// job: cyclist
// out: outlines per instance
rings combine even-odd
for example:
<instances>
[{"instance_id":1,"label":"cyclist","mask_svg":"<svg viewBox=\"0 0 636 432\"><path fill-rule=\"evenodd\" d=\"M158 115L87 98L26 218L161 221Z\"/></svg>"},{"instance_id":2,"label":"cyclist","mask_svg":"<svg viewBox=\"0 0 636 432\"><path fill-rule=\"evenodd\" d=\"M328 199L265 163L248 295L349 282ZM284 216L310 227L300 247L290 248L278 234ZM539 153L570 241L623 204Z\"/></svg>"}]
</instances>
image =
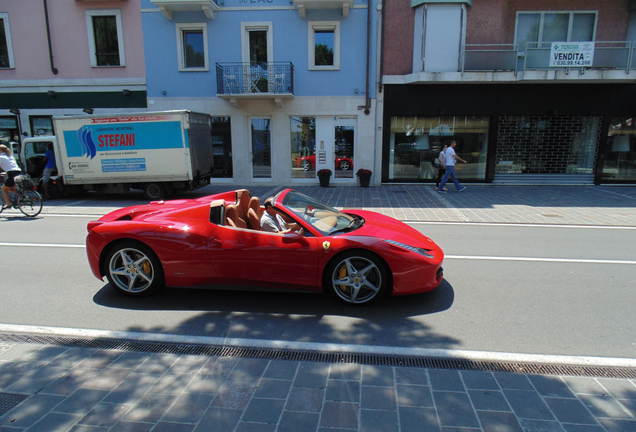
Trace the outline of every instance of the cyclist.
<instances>
[{"instance_id":1,"label":"cyclist","mask_svg":"<svg viewBox=\"0 0 636 432\"><path fill-rule=\"evenodd\" d=\"M21 173L21 171L14 158L10 149L4 145L0 145L0 171L6 171L6 177L2 188L2 192L6 204L3 208L3 210L11 207L11 199L10 201L9 191L15 190L15 182L14 178Z\"/></svg>"}]
</instances>

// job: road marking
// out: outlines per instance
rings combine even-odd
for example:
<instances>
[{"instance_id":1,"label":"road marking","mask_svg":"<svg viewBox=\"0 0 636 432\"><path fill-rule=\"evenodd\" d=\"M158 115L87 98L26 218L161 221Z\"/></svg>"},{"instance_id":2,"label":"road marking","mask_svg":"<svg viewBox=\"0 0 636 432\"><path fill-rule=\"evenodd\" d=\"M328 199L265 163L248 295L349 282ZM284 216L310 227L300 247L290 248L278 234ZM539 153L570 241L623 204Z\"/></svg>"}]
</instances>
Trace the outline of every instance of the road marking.
<instances>
[{"instance_id":1,"label":"road marking","mask_svg":"<svg viewBox=\"0 0 636 432\"><path fill-rule=\"evenodd\" d=\"M86 218L99 218L104 216L105 214L104 213L98 214L61 214L45 213L40 214L47 217L65 217Z\"/></svg>"},{"instance_id":2,"label":"road marking","mask_svg":"<svg viewBox=\"0 0 636 432\"><path fill-rule=\"evenodd\" d=\"M395 355L482 361L528 362L558 365L563 364L577 366L636 367L636 359L603 357L533 354L423 348L396 347L384 346L307 342L200 336L191 336L171 334L68 328L28 325L0 324L0 332L11 333L24 333L95 338L135 340L136 341L210 345L232 347L279 349L292 349L313 351L342 352L360 354Z\"/></svg>"},{"instance_id":3,"label":"road marking","mask_svg":"<svg viewBox=\"0 0 636 432\"><path fill-rule=\"evenodd\" d=\"M422 221L402 220L402 222L412 225L422 224L427 225L450 225L473 226L486 226L509 227L529 227L552 228L565 228L588 229L607 229L630 230L636 230L636 226L607 226L577 225L542 224L522 223L508 223L494 222L490 223L480 222L449 222L427 221Z\"/></svg>"},{"instance_id":4,"label":"road marking","mask_svg":"<svg viewBox=\"0 0 636 432\"><path fill-rule=\"evenodd\" d=\"M478 260L508 261L521 261L544 262L580 263L609 264L636 264L636 261L618 260L609 260L587 259L550 258L522 257L506 257L484 256L449 255L445 255L445 259L455 259Z\"/></svg>"},{"instance_id":5,"label":"road marking","mask_svg":"<svg viewBox=\"0 0 636 432\"><path fill-rule=\"evenodd\" d=\"M636 261L618 260L579 259L559 258L516 257L477 256L457 255L445 255L445 259L485 260L498 261L519 261L542 262L584 263L603 264L625 264L632 265L636 264ZM85 245L63 244L28 243L16 243L0 242L0 246L19 247L33 247L66 248L85 248Z\"/></svg>"},{"instance_id":6,"label":"road marking","mask_svg":"<svg viewBox=\"0 0 636 432\"><path fill-rule=\"evenodd\" d=\"M69 248L85 248L85 245L61 244L56 244L34 243L14 243L0 242L0 246L21 247L46 247Z\"/></svg>"}]
</instances>

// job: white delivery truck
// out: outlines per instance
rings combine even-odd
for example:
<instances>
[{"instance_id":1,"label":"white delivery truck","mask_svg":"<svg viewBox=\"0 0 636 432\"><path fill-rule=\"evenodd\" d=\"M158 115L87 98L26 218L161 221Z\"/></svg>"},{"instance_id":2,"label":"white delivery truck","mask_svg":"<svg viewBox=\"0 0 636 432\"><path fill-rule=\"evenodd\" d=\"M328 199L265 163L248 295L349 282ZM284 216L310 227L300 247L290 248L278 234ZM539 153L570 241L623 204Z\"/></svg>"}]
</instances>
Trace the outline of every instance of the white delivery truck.
<instances>
[{"instance_id":1,"label":"white delivery truck","mask_svg":"<svg viewBox=\"0 0 636 432\"><path fill-rule=\"evenodd\" d=\"M44 156L51 143L55 154L58 175L62 180L62 189L66 195L92 190L104 193L121 193L133 189L142 189L149 200L157 200L180 190L192 190L208 183L214 169L211 128L213 123L210 115L183 110L132 114L68 116L53 118L56 136L42 136L24 139L21 150L21 161L32 178L41 177L44 166Z\"/></svg>"}]
</instances>

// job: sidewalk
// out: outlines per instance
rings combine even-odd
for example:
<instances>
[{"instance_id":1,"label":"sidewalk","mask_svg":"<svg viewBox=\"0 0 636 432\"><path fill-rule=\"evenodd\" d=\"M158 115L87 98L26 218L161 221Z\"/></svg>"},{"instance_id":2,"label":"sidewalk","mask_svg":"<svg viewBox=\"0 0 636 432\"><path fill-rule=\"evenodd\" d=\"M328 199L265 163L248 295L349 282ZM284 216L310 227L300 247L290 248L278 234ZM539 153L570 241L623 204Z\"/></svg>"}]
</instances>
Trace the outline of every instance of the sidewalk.
<instances>
[{"instance_id":1,"label":"sidewalk","mask_svg":"<svg viewBox=\"0 0 636 432\"><path fill-rule=\"evenodd\" d=\"M482 431L505 432L585 431L632 432L636 430L636 369L625 370L632 379L386 366L341 362L335 363L275 360L226 355L220 356L165 354L139 351L0 342L0 431L117 431L222 432L273 431L284 432L421 431L456 432Z\"/></svg>"},{"instance_id":2,"label":"sidewalk","mask_svg":"<svg viewBox=\"0 0 636 432\"><path fill-rule=\"evenodd\" d=\"M430 432L636 432L636 368L598 368L581 374L581 369L537 364L534 371L504 372L483 367L472 370L452 366L428 367L379 365L369 361L342 361L326 362L306 351L302 360L272 360L246 355L231 349L221 355L162 353L141 350L97 347L81 341L65 345L26 339L16 342L0 333L0 432L35 431L109 431L336 432ZM470 186L463 193L436 194L430 186L392 185L366 188L350 187L294 187L298 190L334 207L371 209L406 221L556 224L602 226L636 226L636 187ZM45 203L45 214L104 214L116 208L146 202L139 194L110 197L87 196L85 200L58 200ZM214 185L182 196L191 198L241 187ZM263 199L283 188L260 186L249 191Z\"/></svg>"},{"instance_id":3,"label":"sidewalk","mask_svg":"<svg viewBox=\"0 0 636 432\"><path fill-rule=\"evenodd\" d=\"M636 187L574 186L513 186L469 185L463 193L457 193L452 186L447 194L437 194L431 185L385 185L368 188L352 187L340 187L294 186L295 190L313 197L326 204L339 208L360 208L379 212L400 220L413 221L494 223L513 223L630 226L636 226ZM80 199L51 200L45 203L43 213L76 213L101 215L118 208L147 202L140 192L121 195L105 195L89 194ZM239 186L210 185L192 192L184 193L176 198L193 198L243 188ZM280 191L285 187L258 186L246 188L261 200Z\"/></svg>"}]
</instances>

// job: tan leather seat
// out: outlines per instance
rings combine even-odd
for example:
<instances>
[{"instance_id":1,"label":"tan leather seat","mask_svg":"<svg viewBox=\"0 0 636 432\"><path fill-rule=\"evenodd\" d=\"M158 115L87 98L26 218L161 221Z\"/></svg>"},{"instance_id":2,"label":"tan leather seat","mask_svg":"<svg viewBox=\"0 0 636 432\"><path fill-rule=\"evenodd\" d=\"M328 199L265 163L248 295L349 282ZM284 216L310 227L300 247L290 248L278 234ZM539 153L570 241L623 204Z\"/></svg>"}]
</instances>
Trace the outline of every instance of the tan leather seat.
<instances>
[{"instance_id":1,"label":"tan leather seat","mask_svg":"<svg viewBox=\"0 0 636 432\"><path fill-rule=\"evenodd\" d=\"M249 208L247 214L248 222L251 228L255 230L261 230L260 222L263 212L262 208L260 206L260 199L257 197L252 197L249 202Z\"/></svg>"},{"instance_id":2,"label":"tan leather seat","mask_svg":"<svg viewBox=\"0 0 636 432\"><path fill-rule=\"evenodd\" d=\"M246 225L243 227L248 227L247 220L248 222L247 214L249 207L249 202L251 197L249 191L245 189L241 189L236 191L237 219L241 222L236 226Z\"/></svg>"},{"instance_id":3,"label":"tan leather seat","mask_svg":"<svg viewBox=\"0 0 636 432\"><path fill-rule=\"evenodd\" d=\"M235 203L227 206L226 211L226 224L229 226L241 228L247 228L247 224L238 217L238 207Z\"/></svg>"}]
</instances>

